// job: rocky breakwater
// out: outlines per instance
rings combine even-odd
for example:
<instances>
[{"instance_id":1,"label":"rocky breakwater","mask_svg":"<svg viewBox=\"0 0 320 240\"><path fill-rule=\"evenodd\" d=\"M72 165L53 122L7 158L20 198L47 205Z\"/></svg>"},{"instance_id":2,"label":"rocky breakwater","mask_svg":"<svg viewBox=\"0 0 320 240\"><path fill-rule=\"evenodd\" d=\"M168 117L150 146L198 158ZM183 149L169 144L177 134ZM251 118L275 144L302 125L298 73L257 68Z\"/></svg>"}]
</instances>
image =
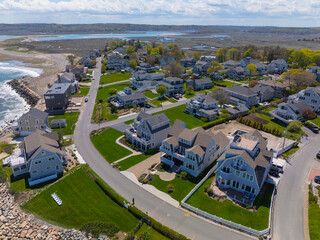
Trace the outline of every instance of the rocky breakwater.
<instances>
[{"instance_id":1,"label":"rocky breakwater","mask_svg":"<svg viewBox=\"0 0 320 240\"><path fill-rule=\"evenodd\" d=\"M9 192L7 188L5 183L0 183L0 239L55 239L68 239L74 240L83 239L87 239L84 233L74 229L70 230L64 229L54 226L48 224L37 219L32 215L22 212L18 204L15 203L14 198Z\"/></svg>"},{"instance_id":2,"label":"rocky breakwater","mask_svg":"<svg viewBox=\"0 0 320 240\"><path fill-rule=\"evenodd\" d=\"M31 78L29 77L26 77L22 78L14 79L8 82L8 83L21 97L25 99L26 102L33 107L37 104L40 99L40 96L32 90L25 84L24 80Z\"/></svg>"}]
</instances>

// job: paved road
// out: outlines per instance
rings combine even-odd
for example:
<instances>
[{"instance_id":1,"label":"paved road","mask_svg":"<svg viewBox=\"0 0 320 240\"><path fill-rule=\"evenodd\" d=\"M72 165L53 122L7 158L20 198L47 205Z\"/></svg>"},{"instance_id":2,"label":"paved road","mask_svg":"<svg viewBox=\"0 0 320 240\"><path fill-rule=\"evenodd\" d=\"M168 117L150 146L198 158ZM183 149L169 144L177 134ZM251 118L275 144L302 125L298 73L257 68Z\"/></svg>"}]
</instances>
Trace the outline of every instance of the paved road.
<instances>
[{"instance_id":1,"label":"paved road","mask_svg":"<svg viewBox=\"0 0 320 240\"><path fill-rule=\"evenodd\" d=\"M289 163L286 167L283 175L278 186L277 193L274 204L273 225L273 239L278 240L288 239L293 240L300 240L305 239L304 224L304 201L307 178L307 176L311 167L315 161L314 159L316 154L319 150L319 145L320 135L314 135L312 140L295 154L294 157L289 160Z\"/></svg>"},{"instance_id":2,"label":"paved road","mask_svg":"<svg viewBox=\"0 0 320 240\"><path fill-rule=\"evenodd\" d=\"M84 107L78 121L74 134L74 141L77 148L82 157L97 174L116 191L129 202L134 196L136 205L139 209L145 212L158 221L171 228L187 236L192 239L203 239L222 240L220 239L237 240L248 239L249 237L219 225L215 225L192 214L185 216L185 211L180 208L176 208L143 189L124 176L117 170L113 169L100 154L95 148L91 142L89 136L90 131L97 127L90 124L96 94L99 84L101 62L99 58L97 61L97 68L95 71L95 78L89 92L90 96L89 100ZM136 116L129 117L116 120L105 124L101 124L101 126L107 126L125 121L129 119L133 119ZM150 113L162 110L163 109L151 109ZM172 106L183 104L183 102L179 102ZM165 110L170 107L164 107Z\"/></svg>"}]
</instances>

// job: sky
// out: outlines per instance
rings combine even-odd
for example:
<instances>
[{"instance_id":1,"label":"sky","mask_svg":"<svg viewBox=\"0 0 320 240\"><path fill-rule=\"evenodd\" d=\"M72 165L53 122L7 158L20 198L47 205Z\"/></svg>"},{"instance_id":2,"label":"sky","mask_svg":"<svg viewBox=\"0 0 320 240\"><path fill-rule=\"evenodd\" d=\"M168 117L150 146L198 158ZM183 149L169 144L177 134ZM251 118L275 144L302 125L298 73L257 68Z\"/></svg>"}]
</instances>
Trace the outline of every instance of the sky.
<instances>
[{"instance_id":1,"label":"sky","mask_svg":"<svg viewBox=\"0 0 320 240\"><path fill-rule=\"evenodd\" d=\"M138 24L199 25L273 26L290 27L320 27L320 0L154 0L156 1L148 0L0 0L0 23L53 23L66 24L99 23L133 23Z\"/></svg>"}]
</instances>

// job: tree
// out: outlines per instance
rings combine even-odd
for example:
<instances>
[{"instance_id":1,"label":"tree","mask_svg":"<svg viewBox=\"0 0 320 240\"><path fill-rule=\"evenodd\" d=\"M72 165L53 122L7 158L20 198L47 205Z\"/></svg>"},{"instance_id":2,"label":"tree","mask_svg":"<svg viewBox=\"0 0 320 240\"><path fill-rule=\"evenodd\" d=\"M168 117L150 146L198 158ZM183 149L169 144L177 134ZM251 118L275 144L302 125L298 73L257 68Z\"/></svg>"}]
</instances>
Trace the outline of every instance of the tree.
<instances>
[{"instance_id":1,"label":"tree","mask_svg":"<svg viewBox=\"0 0 320 240\"><path fill-rule=\"evenodd\" d=\"M240 54L238 50L239 49L233 48L229 50L228 51L227 55L230 60L232 60L236 61L240 59Z\"/></svg>"},{"instance_id":2,"label":"tree","mask_svg":"<svg viewBox=\"0 0 320 240\"><path fill-rule=\"evenodd\" d=\"M101 72L102 74L106 72L106 68L105 64L102 64L101 68Z\"/></svg>"},{"instance_id":3,"label":"tree","mask_svg":"<svg viewBox=\"0 0 320 240\"><path fill-rule=\"evenodd\" d=\"M217 52L217 58L219 62L224 62L226 61L226 57L227 55L228 49L224 48L219 48Z\"/></svg>"},{"instance_id":4,"label":"tree","mask_svg":"<svg viewBox=\"0 0 320 240\"><path fill-rule=\"evenodd\" d=\"M126 53L129 55L135 52L135 47L133 46L128 46L126 50Z\"/></svg>"},{"instance_id":5,"label":"tree","mask_svg":"<svg viewBox=\"0 0 320 240\"><path fill-rule=\"evenodd\" d=\"M255 71L256 71L257 67L255 64L251 63L246 66L247 70L251 76Z\"/></svg>"},{"instance_id":6,"label":"tree","mask_svg":"<svg viewBox=\"0 0 320 240\"><path fill-rule=\"evenodd\" d=\"M303 88L307 86L309 86L315 83L315 77L313 73L305 71L306 70L300 69L292 69L282 74L282 77L289 82L289 88L291 89L289 90L294 92L299 91Z\"/></svg>"},{"instance_id":7,"label":"tree","mask_svg":"<svg viewBox=\"0 0 320 240\"><path fill-rule=\"evenodd\" d=\"M167 74L166 75L174 77L181 77L182 73L183 74L185 70L179 63L173 63L173 62L168 65L168 66L165 70Z\"/></svg>"},{"instance_id":8,"label":"tree","mask_svg":"<svg viewBox=\"0 0 320 240\"><path fill-rule=\"evenodd\" d=\"M305 109L304 111L303 109L302 115L304 119L308 120L317 118L317 114L311 110L309 109Z\"/></svg>"},{"instance_id":9,"label":"tree","mask_svg":"<svg viewBox=\"0 0 320 240\"><path fill-rule=\"evenodd\" d=\"M288 126L288 131L291 132L297 132L301 129L302 125L302 124L301 122L297 120L293 120Z\"/></svg>"},{"instance_id":10,"label":"tree","mask_svg":"<svg viewBox=\"0 0 320 240\"><path fill-rule=\"evenodd\" d=\"M207 68L207 73L210 75L215 73L218 72L218 71L223 69L223 66L219 63L216 61L211 61L208 70Z\"/></svg>"},{"instance_id":11,"label":"tree","mask_svg":"<svg viewBox=\"0 0 320 240\"><path fill-rule=\"evenodd\" d=\"M69 61L70 65L74 65L74 61L75 57L74 55L67 55L68 63Z\"/></svg>"},{"instance_id":12,"label":"tree","mask_svg":"<svg viewBox=\"0 0 320 240\"><path fill-rule=\"evenodd\" d=\"M251 80L248 85L249 85L249 88L252 88L258 84L259 82L255 80Z\"/></svg>"},{"instance_id":13,"label":"tree","mask_svg":"<svg viewBox=\"0 0 320 240\"><path fill-rule=\"evenodd\" d=\"M212 97L218 101L220 105L226 104L229 103L230 99L229 98L229 94L224 91L225 90L219 89L217 90L212 92L211 95Z\"/></svg>"},{"instance_id":14,"label":"tree","mask_svg":"<svg viewBox=\"0 0 320 240\"><path fill-rule=\"evenodd\" d=\"M136 60L130 60L129 65L131 68L136 69L137 65L137 64Z\"/></svg>"},{"instance_id":15,"label":"tree","mask_svg":"<svg viewBox=\"0 0 320 240\"><path fill-rule=\"evenodd\" d=\"M253 50L251 49L253 48L249 48L244 54L244 57L252 57L252 55L251 55Z\"/></svg>"},{"instance_id":16,"label":"tree","mask_svg":"<svg viewBox=\"0 0 320 240\"><path fill-rule=\"evenodd\" d=\"M109 88L111 89L108 89L107 93L111 96L116 94L118 90L114 88Z\"/></svg>"},{"instance_id":17,"label":"tree","mask_svg":"<svg viewBox=\"0 0 320 240\"><path fill-rule=\"evenodd\" d=\"M202 54L200 53L202 52L197 51L192 53L192 57L194 57L197 61L200 60Z\"/></svg>"},{"instance_id":18,"label":"tree","mask_svg":"<svg viewBox=\"0 0 320 240\"><path fill-rule=\"evenodd\" d=\"M165 93L166 95L167 89L165 86L159 86L156 90L158 94L159 94L162 98Z\"/></svg>"},{"instance_id":19,"label":"tree","mask_svg":"<svg viewBox=\"0 0 320 240\"><path fill-rule=\"evenodd\" d=\"M187 95L191 95L192 94L194 90L193 86L189 85L190 86L186 87L186 93Z\"/></svg>"}]
</instances>

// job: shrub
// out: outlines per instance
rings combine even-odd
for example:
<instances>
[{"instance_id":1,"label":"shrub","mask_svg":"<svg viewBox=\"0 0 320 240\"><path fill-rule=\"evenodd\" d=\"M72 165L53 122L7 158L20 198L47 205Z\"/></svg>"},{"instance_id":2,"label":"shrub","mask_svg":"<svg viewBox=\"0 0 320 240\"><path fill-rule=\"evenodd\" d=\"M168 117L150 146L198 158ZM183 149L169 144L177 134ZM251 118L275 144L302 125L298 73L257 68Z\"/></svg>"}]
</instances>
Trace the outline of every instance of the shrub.
<instances>
[{"instance_id":1,"label":"shrub","mask_svg":"<svg viewBox=\"0 0 320 240\"><path fill-rule=\"evenodd\" d=\"M138 240L147 240L151 239L151 237L149 233L150 232L143 232L143 233L139 235Z\"/></svg>"},{"instance_id":2,"label":"shrub","mask_svg":"<svg viewBox=\"0 0 320 240\"><path fill-rule=\"evenodd\" d=\"M288 126L288 131L293 132L298 132L302 126L302 123L301 122L297 120L293 120Z\"/></svg>"},{"instance_id":3,"label":"shrub","mask_svg":"<svg viewBox=\"0 0 320 240\"><path fill-rule=\"evenodd\" d=\"M156 148L152 148L154 149L147 149L145 153L145 155L153 155L159 152L160 151Z\"/></svg>"},{"instance_id":4,"label":"shrub","mask_svg":"<svg viewBox=\"0 0 320 240\"><path fill-rule=\"evenodd\" d=\"M207 191L208 195L211 196L213 195L213 189L211 188L210 187Z\"/></svg>"},{"instance_id":5,"label":"shrub","mask_svg":"<svg viewBox=\"0 0 320 240\"><path fill-rule=\"evenodd\" d=\"M183 170L180 174L184 177L186 178L188 175L188 173L184 171Z\"/></svg>"},{"instance_id":6,"label":"shrub","mask_svg":"<svg viewBox=\"0 0 320 240\"><path fill-rule=\"evenodd\" d=\"M206 122L210 121L207 119L209 118L204 117L201 117L201 121Z\"/></svg>"},{"instance_id":7,"label":"shrub","mask_svg":"<svg viewBox=\"0 0 320 240\"><path fill-rule=\"evenodd\" d=\"M139 182L143 183L144 178L145 180L146 174L147 173L143 173L138 179Z\"/></svg>"},{"instance_id":8,"label":"shrub","mask_svg":"<svg viewBox=\"0 0 320 240\"><path fill-rule=\"evenodd\" d=\"M306 111L305 109L302 113L303 118L307 120L313 119L317 118L317 114L311 110L306 109Z\"/></svg>"},{"instance_id":9,"label":"shrub","mask_svg":"<svg viewBox=\"0 0 320 240\"><path fill-rule=\"evenodd\" d=\"M208 192L208 191L210 188L210 186L208 185L204 187L204 192Z\"/></svg>"},{"instance_id":10,"label":"shrub","mask_svg":"<svg viewBox=\"0 0 320 240\"><path fill-rule=\"evenodd\" d=\"M113 237L118 231L119 233L119 228L115 225L111 223L97 222L93 222L85 224L79 229L82 231L86 232L86 234L87 238L89 234L92 234L93 239L94 238L98 238L100 234L106 235L109 237Z\"/></svg>"}]
</instances>

